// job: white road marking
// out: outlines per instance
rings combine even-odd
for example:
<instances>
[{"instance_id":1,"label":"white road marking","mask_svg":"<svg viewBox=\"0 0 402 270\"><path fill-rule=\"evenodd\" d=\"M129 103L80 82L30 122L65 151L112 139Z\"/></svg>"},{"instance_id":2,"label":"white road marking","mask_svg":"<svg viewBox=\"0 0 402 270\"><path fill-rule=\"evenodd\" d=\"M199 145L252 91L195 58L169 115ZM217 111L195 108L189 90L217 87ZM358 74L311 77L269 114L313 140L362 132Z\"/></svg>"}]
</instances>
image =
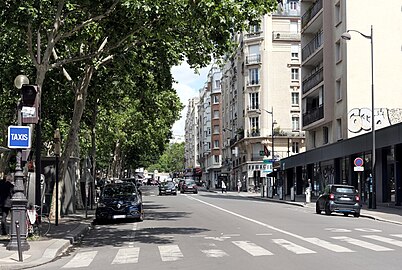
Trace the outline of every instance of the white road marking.
<instances>
[{"instance_id":1,"label":"white road marking","mask_svg":"<svg viewBox=\"0 0 402 270\"><path fill-rule=\"evenodd\" d=\"M331 237L334 239L340 240L357 246L375 251L391 251L392 249L374 244L361 240L343 236L339 236L337 237Z\"/></svg>"},{"instance_id":2,"label":"white road marking","mask_svg":"<svg viewBox=\"0 0 402 270\"><path fill-rule=\"evenodd\" d=\"M112 264L123 264L134 263L138 263L140 248L138 247L134 247L136 248L123 248L119 249L117 254L112 262Z\"/></svg>"},{"instance_id":3,"label":"white road marking","mask_svg":"<svg viewBox=\"0 0 402 270\"><path fill-rule=\"evenodd\" d=\"M233 241L231 242L251 255L254 256L261 256L274 255L271 252L253 243L251 243L247 241Z\"/></svg>"},{"instance_id":4,"label":"white road marking","mask_svg":"<svg viewBox=\"0 0 402 270\"><path fill-rule=\"evenodd\" d=\"M177 245L168 245L164 246L158 246L160 254L162 261L175 261L179 260L183 258L183 254L182 253Z\"/></svg>"},{"instance_id":5,"label":"white road marking","mask_svg":"<svg viewBox=\"0 0 402 270\"><path fill-rule=\"evenodd\" d=\"M298 245L288 241L284 239L272 239L274 243L275 243L296 254L307 254L316 253L316 252Z\"/></svg>"},{"instance_id":6,"label":"white road marking","mask_svg":"<svg viewBox=\"0 0 402 270\"><path fill-rule=\"evenodd\" d=\"M339 232L343 233L347 232L351 232L352 231L348 229L336 228L327 228L324 230L327 230L331 232L337 233Z\"/></svg>"},{"instance_id":7,"label":"white road marking","mask_svg":"<svg viewBox=\"0 0 402 270\"><path fill-rule=\"evenodd\" d=\"M207 236L208 235L191 235L190 238L203 238Z\"/></svg>"},{"instance_id":8,"label":"white road marking","mask_svg":"<svg viewBox=\"0 0 402 270\"><path fill-rule=\"evenodd\" d=\"M354 251L342 246L337 245L317 238L306 238L306 241L308 241L313 244L317 245L323 248L327 249L331 251L338 252L354 252Z\"/></svg>"},{"instance_id":9,"label":"white road marking","mask_svg":"<svg viewBox=\"0 0 402 270\"><path fill-rule=\"evenodd\" d=\"M208 240L223 241L227 239L229 239L232 237L204 237L204 239Z\"/></svg>"},{"instance_id":10,"label":"white road marking","mask_svg":"<svg viewBox=\"0 0 402 270\"><path fill-rule=\"evenodd\" d=\"M356 231L367 232L373 232L371 233L378 232L382 232L382 231L378 229L364 228L355 228Z\"/></svg>"},{"instance_id":11,"label":"white road marking","mask_svg":"<svg viewBox=\"0 0 402 270\"><path fill-rule=\"evenodd\" d=\"M221 250L215 249L212 249L208 250L200 250L205 254L206 254L207 257L216 258L224 257L225 256L230 256L227 253Z\"/></svg>"},{"instance_id":12,"label":"white road marking","mask_svg":"<svg viewBox=\"0 0 402 270\"><path fill-rule=\"evenodd\" d=\"M261 234L256 234L256 236L270 236L273 234L271 233L259 233Z\"/></svg>"},{"instance_id":13,"label":"white road marking","mask_svg":"<svg viewBox=\"0 0 402 270\"><path fill-rule=\"evenodd\" d=\"M363 235L363 237L376 240L379 241L389 244L394 245L400 247L402 247L402 241L396 240L391 238L375 235Z\"/></svg>"},{"instance_id":14,"label":"white road marking","mask_svg":"<svg viewBox=\"0 0 402 270\"><path fill-rule=\"evenodd\" d=\"M402 238L402 234L391 234L391 236Z\"/></svg>"},{"instance_id":15,"label":"white road marking","mask_svg":"<svg viewBox=\"0 0 402 270\"><path fill-rule=\"evenodd\" d=\"M98 251L90 251L86 252L79 252L65 265L61 268L73 268L88 267L95 257Z\"/></svg>"}]
</instances>

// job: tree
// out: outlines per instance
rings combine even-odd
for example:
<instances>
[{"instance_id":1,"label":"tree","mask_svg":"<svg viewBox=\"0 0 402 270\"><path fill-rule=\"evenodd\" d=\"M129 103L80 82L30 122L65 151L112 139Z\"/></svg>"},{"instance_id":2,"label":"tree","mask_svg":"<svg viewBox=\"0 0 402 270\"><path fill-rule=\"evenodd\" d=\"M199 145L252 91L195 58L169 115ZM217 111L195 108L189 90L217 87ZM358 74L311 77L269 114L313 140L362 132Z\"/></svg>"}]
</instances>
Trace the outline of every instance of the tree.
<instances>
[{"instance_id":1,"label":"tree","mask_svg":"<svg viewBox=\"0 0 402 270\"><path fill-rule=\"evenodd\" d=\"M12 57L22 68L29 58L31 63L30 68L34 67L36 71L36 82L41 88L42 106L46 104L45 91L56 91L49 86L57 84L59 90L63 92L63 100L71 100L71 104L66 104L70 114L64 123L66 131L60 169L60 179L64 179L69 158L76 152L82 120L86 107L86 102L91 98L93 93L90 89L98 89L105 86L93 84L103 72L114 77L116 81L121 80L118 73L113 74L114 69L127 62L135 75L133 79L123 76L127 81L123 90L134 102L136 98L152 108L156 100L153 91L161 97L172 97L168 94L159 95L170 88L172 83L170 68L186 58L192 67L202 67L210 62L212 57L217 58L233 48L232 33L242 30L249 23L253 23L276 6L277 1L255 0L234 1L230 0L171 0L61 0L57 1L45 0L40 1L34 0L18 1L6 0L0 3L1 26L6 28L8 37L18 37L10 41L15 53ZM168 135L169 121L163 122L163 118L155 118L153 112L148 108L142 110L145 128L158 124L164 135ZM156 128L142 132L143 138L134 135L130 142L139 146L143 141L151 138ZM179 106L168 101L162 113L170 112L166 108L172 105L170 121L175 118L175 110ZM163 148L164 138L152 145L149 150L154 152ZM138 157L136 152L127 153L133 160ZM64 77L54 82L56 72ZM150 73L144 66L151 67L157 74ZM16 48L26 48L25 52ZM158 119L156 123L149 120Z\"/></svg>"},{"instance_id":2,"label":"tree","mask_svg":"<svg viewBox=\"0 0 402 270\"><path fill-rule=\"evenodd\" d=\"M169 145L160 157L157 163L153 164L147 168L148 171L152 171L157 170L161 172L178 172L183 171L185 167L184 156L184 152L185 146L184 142L182 143L177 143L169 144Z\"/></svg>"}]
</instances>

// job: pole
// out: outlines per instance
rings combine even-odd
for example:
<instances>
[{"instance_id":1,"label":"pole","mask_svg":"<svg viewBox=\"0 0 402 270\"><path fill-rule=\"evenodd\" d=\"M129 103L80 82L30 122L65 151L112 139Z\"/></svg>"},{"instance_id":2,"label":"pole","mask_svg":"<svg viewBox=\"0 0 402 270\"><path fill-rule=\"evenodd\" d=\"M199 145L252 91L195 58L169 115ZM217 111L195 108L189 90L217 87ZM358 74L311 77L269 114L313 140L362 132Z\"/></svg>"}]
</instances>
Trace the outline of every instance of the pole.
<instances>
[{"instance_id":1,"label":"pole","mask_svg":"<svg viewBox=\"0 0 402 270\"><path fill-rule=\"evenodd\" d=\"M59 158L61 150L60 145L60 133L59 129L56 129L54 135L54 144L55 164L55 182L56 198L55 207L56 205L55 221L55 225L58 226L59 214Z\"/></svg>"},{"instance_id":2,"label":"pole","mask_svg":"<svg viewBox=\"0 0 402 270\"><path fill-rule=\"evenodd\" d=\"M27 251L30 247L26 239L27 229L26 225L21 227L20 241L18 241L17 230L16 226L13 224L26 224L26 212L27 200L24 191L23 172L21 166L21 162L22 150L17 148L16 165L14 179L14 193L11 200L11 221L10 232L11 238L6 248L8 250L16 250ZM22 126L21 107L21 103L18 106L18 126Z\"/></svg>"},{"instance_id":3,"label":"pole","mask_svg":"<svg viewBox=\"0 0 402 270\"><path fill-rule=\"evenodd\" d=\"M374 69L373 48L373 27L371 24L371 39L370 37L371 45L371 87L372 109L372 141L373 145L372 152L372 185L373 190L372 197L372 208L376 210L376 177L375 173L376 159L376 149L375 128L375 116L374 109L375 111L374 100Z\"/></svg>"},{"instance_id":4,"label":"pole","mask_svg":"<svg viewBox=\"0 0 402 270\"><path fill-rule=\"evenodd\" d=\"M41 205L41 106L40 102L41 98L41 88L38 88L38 109L37 113L38 117L38 121L35 127L35 182L35 205ZM40 65L41 60L40 39L40 33L38 29L37 36L37 61ZM40 210L40 216L42 213L42 207Z\"/></svg>"}]
</instances>

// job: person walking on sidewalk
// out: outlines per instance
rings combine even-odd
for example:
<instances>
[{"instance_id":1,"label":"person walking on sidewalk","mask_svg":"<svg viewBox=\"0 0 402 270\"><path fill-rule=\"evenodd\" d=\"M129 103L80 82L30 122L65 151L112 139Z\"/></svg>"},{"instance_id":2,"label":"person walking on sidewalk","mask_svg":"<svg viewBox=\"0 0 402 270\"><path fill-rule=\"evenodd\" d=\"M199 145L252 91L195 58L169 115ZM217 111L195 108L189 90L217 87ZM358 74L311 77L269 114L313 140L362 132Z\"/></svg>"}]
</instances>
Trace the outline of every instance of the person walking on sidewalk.
<instances>
[{"instance_id":1,"label":"person walking on sidewalk","mask_svg":"<svg viewBox=\"0 0 402 270\"><path fill-rule=\"evenodd\" d=\"M13 190L13 185L10 181L12 176L8 175L4 176L0 182L0 206L2 214L1 227L1 234L3 235L7 235L6 222L6 220L11 208L11 201Z\"/></svg>"},{"instance_id":2,"label":"person walking on sidewalk","mask_svg":"<svg viewBox=\"0 0 402 270\"><path fill-rule=\"evenodd\" d=\"M240 193L242 184L240 178L237 182L237 189L238 193Z\"/></svg>"},{"instance_id":3,"label":"person walking on sidewalk","mask_svg":"<svg viewBox=\"0 0 402 270\"><path fill-rule=\"evenodd\" d=\"M222 193L225 193L223 192L227 193L226 189L226 185L224 181L222 179L221 183Z\"/></svg>"}]
</instances>

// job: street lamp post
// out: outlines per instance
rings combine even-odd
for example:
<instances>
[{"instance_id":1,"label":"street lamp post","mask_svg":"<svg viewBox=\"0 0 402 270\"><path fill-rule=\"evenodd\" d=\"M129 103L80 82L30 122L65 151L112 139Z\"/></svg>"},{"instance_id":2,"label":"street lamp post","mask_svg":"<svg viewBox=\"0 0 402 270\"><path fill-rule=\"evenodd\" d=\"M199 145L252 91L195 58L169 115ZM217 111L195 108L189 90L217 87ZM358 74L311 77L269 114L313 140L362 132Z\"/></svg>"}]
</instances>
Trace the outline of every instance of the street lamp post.
<instances>
[{"instance_id":1,"label":"street lamp post","mask_svg":"<svg viewBox=\"0 0 402 270\"><path fill-rule=\"evenodd\" d=\"M16 165L14 177L14 193L11 200L12 207L11 208L10 240L6 248L8 250L16 250L27 251L30 247L26 239L27 230L26 221L26 213L27 199L24 193L24 182L23 180L24 176L21 165L22 157L22 149L18 148L17 151L16 161ZM14 84L20 90L24 84L29 84L29 81L27 77L23 75L20 75L15 78ZM18 106L18 126L22 126L22 119L21 112L22 100ZM20 224L19 229L20 227L20 239L18 239L17 234L16 223ZM17 241L20 240L20 243Z\"/></svg>"},{"instance_id":2,"label":"street lamp post","mask_svg":"<svg viewBox=\"0 0 402 270\"><path fill-rule=\"evenodd\" d=\"M349 32L354 32L358 33L366 39L370 39L371 51L371 107L371 111L372 131L371 129L372 135L372 173L372 195L369 202L369 208L371 204L372 209L376 209L376 180L375 173L376 155L376 151L375 128L375 123L374 116L375 118L374 108L375 110L374 103L374 67L373 44L373 26L371 25L370 35L366 35L356 30L348 30L340 36L346 40L350 40L351 36Z\"/></svg>"}]
</instances>

